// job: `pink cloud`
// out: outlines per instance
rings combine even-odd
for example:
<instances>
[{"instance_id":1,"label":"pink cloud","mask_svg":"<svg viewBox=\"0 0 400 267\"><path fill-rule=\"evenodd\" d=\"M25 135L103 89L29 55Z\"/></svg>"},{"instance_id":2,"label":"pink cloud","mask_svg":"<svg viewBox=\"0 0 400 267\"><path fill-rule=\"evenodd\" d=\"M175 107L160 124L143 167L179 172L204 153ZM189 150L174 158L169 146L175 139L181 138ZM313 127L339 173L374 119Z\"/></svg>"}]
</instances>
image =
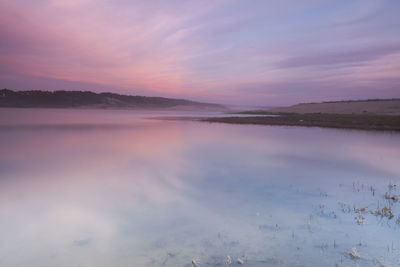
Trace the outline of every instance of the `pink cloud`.
<instances>
[{"instance_id":1,"label":"pink cloud","mask_svg":"<svg viewBox=\"0 0 400 267\"><path fill-rule=\"evenodd\" d=\"M391 61L388 69L387 61L399 55L398 21L396 21L398 5L385 3L360 4L356 2L345 6L306 0L302 1L283 1L278 4L267 1L248 3L224 0L211 2L197 1L136 1L76 0L70 1L42 0L33 2L26 0L7 0L0 2L0 86L30 87L41 86L47 82L56 88L68 89L68 83L74 84L70 89L90 85L90 90L102 90L106 88L123 93L171 96L226 103L294 103L299 101L301 92L309 94L311 88L318 88L308 97L322 99L331 94L330 84L336 84L338 98L345 98L351 87L351 97L363 98L367 91L378 97L381 91L389 92L385 96L399 96L400 92L390 91L399 76L397 63ZM372 84L379 84L380 88L373 93ZM16 77L34 77L24 79Z\"/></svg>"},{"instance_id":2,"label":"pink cloud","mask_svg":"<svg viewBox=\"0 0 400 267\"><path fill-rule=\"evenodd\" d=\"M96 9L92 12L88 12L93 6L88 0L71 3L65 5L58 1L52 2L33 12L29 12L9 3L2 3L1 34L6 39L2 49L7 52L1 55L1 71L16 72L26 75L39 76L74 81L82 81L103 84L112 84L116 86L129 88L136 87L143 87L155 90L178 92L181 87L182 71L179 65L182 52L186 48L179 44L178 34L182 37L184 32L189 29L177 29L182 21L186 19L185 16L178 18L161 14L150 20L135 24L121 25L121 21L111 21L105 9ZM164 35L167 40L162 47L158 39ZM74 11L69 10L63 15L65 6ZM79 15L76 17L70 17L70 12ZM77 6L82 9L75 12Z\"/></svg>"}]
</instances>

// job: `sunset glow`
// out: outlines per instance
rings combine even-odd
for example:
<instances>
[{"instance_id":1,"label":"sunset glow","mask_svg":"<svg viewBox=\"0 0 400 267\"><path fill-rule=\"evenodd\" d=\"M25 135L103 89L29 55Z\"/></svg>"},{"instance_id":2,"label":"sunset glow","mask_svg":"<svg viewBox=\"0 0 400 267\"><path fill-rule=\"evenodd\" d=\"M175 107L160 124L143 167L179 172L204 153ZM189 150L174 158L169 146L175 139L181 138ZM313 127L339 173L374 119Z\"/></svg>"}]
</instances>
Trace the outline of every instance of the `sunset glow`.
<instances>
[{"instance_id":1,"label":"sunset glow","mask_svg":"<svg viewBox=\"0 0 400 267\"><path fill-rule=\"evenodd\" d=\"M400 38L399 1L314 1L310 0L292 1L186 1L68 0L2 0L0 6L0 87L16 90L77 90L108 91L126 94L175 97L228 104L279 105L313 101L400 97Z\"/></svg>"}]
</instances>

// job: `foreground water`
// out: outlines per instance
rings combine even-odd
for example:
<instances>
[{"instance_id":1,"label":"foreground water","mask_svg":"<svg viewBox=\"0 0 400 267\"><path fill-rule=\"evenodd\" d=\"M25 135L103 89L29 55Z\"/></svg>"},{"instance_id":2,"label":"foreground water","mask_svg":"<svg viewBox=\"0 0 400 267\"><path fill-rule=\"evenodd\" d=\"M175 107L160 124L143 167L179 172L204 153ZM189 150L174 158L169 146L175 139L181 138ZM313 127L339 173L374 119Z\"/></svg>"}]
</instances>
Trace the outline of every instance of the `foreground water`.
<instances>
[{"instance_id":1,"label":"foreground water","mask_svg":"<svg viewBox=\"0 0 400 267\"><path fill-rule=\"evenodd\" d=\"M228 254L234 266L238 257L248 266L398 266L400 262L400 203L396 201L400 179L400 134L313 128L213 124L197 122L150 119L165 115L157 112L83 110L57 110L1 109L0 115L0 266L14 267L53 266L190 266L193 258L202 266L225 266ZM356 248L360 258L355 260L347 253Z\"/></svg>"}]
</instances>

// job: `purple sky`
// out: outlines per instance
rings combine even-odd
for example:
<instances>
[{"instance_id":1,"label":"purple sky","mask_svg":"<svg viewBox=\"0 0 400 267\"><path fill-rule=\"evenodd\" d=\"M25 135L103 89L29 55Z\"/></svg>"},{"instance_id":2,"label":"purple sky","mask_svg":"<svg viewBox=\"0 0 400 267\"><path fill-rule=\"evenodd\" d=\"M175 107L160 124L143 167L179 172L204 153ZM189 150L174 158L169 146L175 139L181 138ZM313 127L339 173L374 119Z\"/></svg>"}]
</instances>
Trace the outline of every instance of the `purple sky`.
<instances>
[{"instance_id":1,"label":"purple sky","mask_svg":"<svg viewBox=\"0 0 400 267\"><path fill-rule=\"evenodd\" d=\"M156 95L230 104L259 105L283 105L304 102L332 100L400 97L400 0L325 1L321 0L239 1L141 0L0 0L0 87L18 90L36 89L47 90L77 90L110 91L128 94Z\"/></svg>"}]
</instances>

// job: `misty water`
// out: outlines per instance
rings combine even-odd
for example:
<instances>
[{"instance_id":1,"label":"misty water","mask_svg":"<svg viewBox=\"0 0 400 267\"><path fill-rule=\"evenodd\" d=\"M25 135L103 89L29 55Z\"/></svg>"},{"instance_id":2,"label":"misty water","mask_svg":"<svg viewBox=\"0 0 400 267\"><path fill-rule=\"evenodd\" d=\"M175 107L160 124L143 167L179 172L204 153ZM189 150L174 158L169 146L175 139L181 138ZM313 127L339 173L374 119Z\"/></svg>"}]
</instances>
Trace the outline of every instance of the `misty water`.
<instances>
[{"instance_id":1,"label":"misty water","mask_svg":"<svg viewBox=\"0 0 400 267\"><path fill-rule=\"evenodd\" d=\"M231 257L233 266L241 259L244 266L398 266L400 262L400 202L396 201L400 184L400 133L293 127L233 125L180 120L161 120L159 116L194 115L189 113L94 110L0 109L0 266L14 267L51 266L69 267L110 266L191 266L192 258L201 266L226 266L227 256ZM359 259L348 254L352 248L356 249Z\"/></svg>"}]
</instances>

